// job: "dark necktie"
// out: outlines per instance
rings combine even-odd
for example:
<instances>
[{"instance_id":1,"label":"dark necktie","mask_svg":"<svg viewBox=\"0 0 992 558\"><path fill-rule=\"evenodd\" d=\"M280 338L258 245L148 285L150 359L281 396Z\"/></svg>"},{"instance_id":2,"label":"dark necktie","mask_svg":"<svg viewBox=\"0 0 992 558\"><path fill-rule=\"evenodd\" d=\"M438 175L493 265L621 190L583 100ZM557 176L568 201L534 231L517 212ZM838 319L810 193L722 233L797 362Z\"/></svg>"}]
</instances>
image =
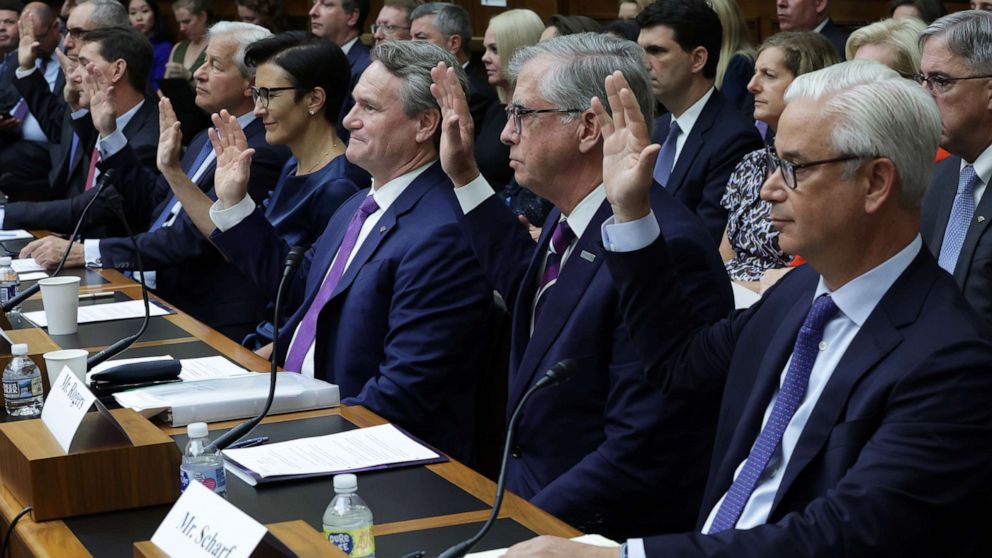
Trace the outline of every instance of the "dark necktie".
<instances>
[{"instance_id":1,"label":"dark necktie","mask_svg":"<svg viewBox=\"0 0 992 558\"><path fill-rule=\"evenodd\" d=\"M681 130L676 121L672 119L669 131L661 150L657 160L653 175L654 180L664 187L667 187L675 161L677 142Z\"/></svg>"},{"instance_id":2,"label":"dark necktie","mask_svg":"<svg viewBox=\"0 0 992 558\"><path fill-rule=\"evenodd\" d=\"M549 244L545 267L535 299L534 318L534 323L537 324L543 305L549 297L549 292L555 284L560 273L564 252L576 237L565 219L560 220L553 233Z\"/></svg>"}]
</instances>

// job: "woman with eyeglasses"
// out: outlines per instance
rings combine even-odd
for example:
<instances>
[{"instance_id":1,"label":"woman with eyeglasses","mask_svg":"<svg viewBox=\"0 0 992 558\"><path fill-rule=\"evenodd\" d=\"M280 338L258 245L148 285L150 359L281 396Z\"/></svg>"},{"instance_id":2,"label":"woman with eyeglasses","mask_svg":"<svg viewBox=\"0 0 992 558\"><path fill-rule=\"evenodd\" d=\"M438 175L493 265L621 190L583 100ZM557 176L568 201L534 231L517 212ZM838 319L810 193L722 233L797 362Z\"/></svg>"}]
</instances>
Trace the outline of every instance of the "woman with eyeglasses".
<instances>
[{"instance_id":1,"label":"woman with eyeglasses","mask_svg":"<svg viewBox=\"0 0 992 558\"><path fill-rule=\"evenodd\" d=\"M748 91L755 96L754 118L768 127L769 147L749 153L742 159L729 179L721 204L728 212L728 221L720 251L731 279L757 291L761 290L761 283L770 284L783 272L774 270L787 267L792 258L781 251L777 243L778 233L772 226L769 219L771 207L769 203L760 199L760 190L769 173L769 153L773 153L773 136L784 108L784 96L788 87L796 77L825 67L838 62L837 54L831 43L823 36L813 31L782 32L767 39L758 49L754 75L748 84Z\"/></svg>"}]
</instances>

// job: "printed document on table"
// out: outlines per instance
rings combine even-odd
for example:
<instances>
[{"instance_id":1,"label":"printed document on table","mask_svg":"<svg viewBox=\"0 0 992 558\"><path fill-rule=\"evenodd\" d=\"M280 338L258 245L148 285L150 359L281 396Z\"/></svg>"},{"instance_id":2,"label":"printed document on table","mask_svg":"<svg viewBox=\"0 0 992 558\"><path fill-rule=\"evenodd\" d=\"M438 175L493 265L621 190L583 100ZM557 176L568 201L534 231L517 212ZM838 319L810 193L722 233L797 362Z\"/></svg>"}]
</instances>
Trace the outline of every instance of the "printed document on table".
<instances>
[{"instance_id":1,"label":"printed document on table","mask_svg":"<svg viewBox=\"0 0 992 558\"><path fill-rule=\"evenodd\" d=\"M573 541L580 543L597 546L611 548L616 548L621 545L600 535L590 534L592 535L584 535L570 539ZM468 554L464 558L497 558L503 556L507 549L500 549Z\"/></svg>"},{"instance_id":2,"label":"printed document on table","mask_svg":"<svg viewBox=\"0 0 992 558\"><path fill-rule=\"evenodd\" d=\"M39 264L32 258L25 258L21 259L12 259L11 266L16 273L21 274L31 272L45 271L45 267Z\"/></svg>"},{"instance_id":3,"label":"printed document on table","mask_svg":"<svg viewBox=\"0 0 992 558\"><path fill-rule=\"evenodd\" d=\"M180 359L181 369L179 378L184 381L192 381L242 376L254 373L234 363L222 356L211 356L198 358ZM95 366L86 375L88 385L93 374L119 366L129 364L174 359L169 355L159 356L129 358L106 361Z\"/></svg>"},{"instance_id":4,"label":"printed document on table","mask_svg":"<svg viewBox=\"0 0 992 558\"><path fill-rule=\"evenodd\" d=\"M82 306L78 308L78 323L82 324L133 318L141 318L145 316L144 304L142 300L132 300L128 301ZM44 310L23 313L23 316L39 327L47 327L47 318ZM150 316L160 316L174 313L173 311L153 302L149 302Z\"/></svg>"}]
</instances>

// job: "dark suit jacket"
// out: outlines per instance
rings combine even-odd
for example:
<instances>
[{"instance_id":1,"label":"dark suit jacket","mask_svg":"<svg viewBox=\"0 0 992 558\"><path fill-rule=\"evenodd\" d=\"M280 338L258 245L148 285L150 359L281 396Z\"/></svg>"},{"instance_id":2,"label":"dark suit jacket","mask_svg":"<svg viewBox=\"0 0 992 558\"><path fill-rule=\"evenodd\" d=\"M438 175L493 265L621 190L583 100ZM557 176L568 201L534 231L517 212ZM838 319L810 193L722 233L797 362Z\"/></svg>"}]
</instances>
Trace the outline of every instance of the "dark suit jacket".
<instances>
[{"instance_id":1,"label":"dark suit jacket","mask_svg":"<svg viewBox=\"0 0 992 558\"><path fill-rule=\"evenodd\" d=\"M94 197L96 190L83 191L89 166L89 155L80 156L80 160L87 163L81 167L83 181L73 181L66 190L67 198L45 201L9 203L6 207L3 225L8 228L44 229L59 233L70 233L81 215L83 207ZM159 116L156 102L147 98L122 131L138 160L137 164L144 168L155 169L155 159L159 136ZM114 212L116 194L106 191L93 204L81 229L81 235L93 237L125 234ZM95 145L98 135L90 116L72 121L72 127L80 137L80 145ZM139 222L132 220L132 227L140 226Z\"/></svg>"},{"instance_id":2,"label":"dark suit jacket","mask_svg":"<svg viewBox=\"0 0 992 558\"><path fill-rule=\"evenodd\" d=\"M698 215L709 233L719 243L726 225L727 211L719 204L730 176L744 155L763 146L762 140L752 120L747 119L716 90L704 107L686 140L674 166L667 187L668 192ZM671 114L667 113L656 120L652 141L663 145L671 123Z\"/></svg>"},{"instance_id":3,"label":"dark suit jacket","mask_svg":"<svg viewBox=\"0 0 992 558\"><path fill-rule=\"evenodd\" d=\"M489 84L481 62L470 61L466 69L469 88L469 106L475 129L475 157L481 173L497 192L507 185L513 177L513 172L509 165L509 147L500 141L501 132L506 123L504 105L500 104L497 93Z\"/></svg>"},{"instance_id":4,"label":"dark suit jacket","mask_svg":"<svg viewBox=\"0 0 992 558\"><path fill-rule=\"evenodd\" d=\"M14 79L14 86L27 102L31 113L36 119L51 144L52 166L48 175L53 197L63 197L73 182L81 190L88 170L89 156L95 143L95 138L88 144L81 141L73 154L72 147L73 130L69 107L63 98L64 76L60 73L54 90L50 90L47 81L38 70L21 79Z\"/></svg>"},{"instance_id":5,"label":"dark suit jacket","mask_svg":"<svg viewBox=\"0 0 992 558\"><path fill-rule=\"evenodd\" d=\"M513 313L507 413L508 417L525 392L555 363L570 357L579 363L569 383L535 393L522 415L507 475L508 488L577 528L619 539L652 533L657 529L676 531L692 528L702 492L717 410L715 405L697 405L665 398L644 380L641 365L620 315L612 279L604 263L599 225L612 214L605 200L572 251L531 335L532 308L541 266L560 213L555 208L544 223L541 241L536 245L496 195L464 216L460 225L489 278ZM660 223L671 237L685 288L696 300L695 310L711 324L733 310L733 295L724 266L698 218L662 189L654 189L652 200Z\"/></svg>"},{"instance_id":6,"label":"dark suit jacket","mask_svg":"<svg viewBox=\"0 0 992 558\"><path fill-rule=\"evenodd\" d=\"M953 275L956 282L963 291L965 298L979 314L992 321L992 235L989 231L989 224L992 219L992 196L983 195L975 211L975 217L970 226L961 249ZM935 173L923 205L921 231L924 239L936 258L939 254L949 217L958 186L961 157L951 156L937 164Z\"/></svg>"},{"instance_id":7,"label":"dark suit jacket","mask_svg":"<svg viewBox=\"0 0 992 558\"><path fill-rule=\"evenodd\" d=\"M343 403L363 405L457 458L470 456L478 354L489 344L487 323L492 294L449 209L454 197L450 182L437 162L414 180L387 210L358 250L317 321L314 376L338 384ZM286 292L286 308L298 308L279 331L279 361L283 360L296 328L314 300L355 212L368 192L366 188L348 199L334 215L316 244L310 249ZM210 239L269 296L274 297L289 247L273 230L260 209L227 232L215 232Z\"/></svg>"},{"instance_id":8,"label":"dark suit jacket","mask_svg":"<svg viewBox=\"0 0 992 558\"><path fill-rule=\"evenodd\" d=\"M851 32L846 28L835 25L829 18L820 33L830 40L837 52L841 61L846 61L846 44Z\"/></svg>"},{"instance_id":9,"label":"dark suit jacket","mask_svg":"<svg viewBox=\"0 0 992 558\"><path fill-rule=\"evenodd\" d=\"M342 105L337 126L338 135L343 141L347 142L350 137L350 132L343 126L343 120L354 105L354 100L351 93L358 82L362 74L368 67L371 63L370 54L370 49L359 38L349 50L346 57L350 65L351 74L350 81L348 88L348 93Z\"/></svg>"},{"instance_id":10,"label":"dark suit jacket","mask_svg":"<svg viewBox=\"0 0 992 558\"><path fill-rule=\"evenodd\" d=\"M889 289L858 332L829 379L801 435L785 471L766 524L745 531L731 530L714 535L694 533L658 536L644 540L648 556L988 556L992 550L983 523L992 479L992 346L987 326L969 307L950 278L938 268L931 254L924 248ZM692 319L669 267L663 240L632 253L609 253L606 261L616 281L625 318L639 351L645 356L649 378L670 395L723 398L706 493L700 511L699 526L730 486L735 468L745 459L760 430L763 415L777 387L801 324L810 307L819 276L807 265L787 275L755 305L715 325L699 329L688 326Z\"/></svg>"},{"instance_id":11,"label":"dark suit jacket","mask_svg":"<svg viewBox=\"0 0 992 558\"><path fill-rule=\"evenodd\" d=\"M0 111L11 112L21 97L20 92L15 88L14 82L16 79L16 68L18 67L17 50L10 52L0 60L0 96Z\"/></svg>"},{"instance_id":12,"label":"dark suit jacket","mask_svg":"<svg viewBox=\"0 0 992 558\"><path fill-rule=\"evenodd\" d=\"M157 293L189 314L236 340L242 339L261 320L265 297L198 232L185 211L181 211L172 225L136 235L144 269L157 271ZM134 219L142 221L144 231L150 227L161 212L169 210L172 204L171 189L165 179L138 164L134 152L126 148L101 163L102 167L116 169L115 183L124 201L125 212ZM245 128L249 146L255 149L248 189L256 203L260 203L275 183L290 153L284 146L269 146L264 139L264 126L257 118ZM105 268L137 270L137 262L132 244L127 237L104 238L100 242L101 265ZM182 160L183 168L188 172L207 137L205 132L191 140L190 146ZM199 179L198 185L213 198L214 162Z\"/></svg>"}]
</instances>

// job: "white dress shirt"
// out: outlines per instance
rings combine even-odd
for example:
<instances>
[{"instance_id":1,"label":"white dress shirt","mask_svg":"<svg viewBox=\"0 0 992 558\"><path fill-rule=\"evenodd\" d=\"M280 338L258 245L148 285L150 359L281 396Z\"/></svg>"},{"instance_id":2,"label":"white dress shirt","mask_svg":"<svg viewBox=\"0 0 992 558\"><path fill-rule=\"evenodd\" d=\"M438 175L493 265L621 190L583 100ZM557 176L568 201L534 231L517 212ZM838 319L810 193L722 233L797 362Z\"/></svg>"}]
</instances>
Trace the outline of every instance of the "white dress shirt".
<instances>
[{"instance_id":1,"label":"white dress shirt","mask_svg":"<svg viewBox=\"0 0 992 558\"><path fill-rule=\"evenodd\" d=\"M679 126L681 132L677 138L675 156L673 160L673 169L676 164L689 135L696 123L702 111L706 104L713 95L715 88L711 87L704 95L674 120Z\"/></svg>"},{"instance_id":2,"label":"white dress shirt","mask_svg":"<svg viewBox=\"0 0 992 558\"><path fill-rule=\"evenodd\" d=\"M37 120L29 110L21 125L23 139L43 143L49 143L49 139L42 130ZM49 58L45 70L44 77L49 87L49 91L54 92L54 87L60 72L60 64L53 53ZM25 70L19 67L15 70L15 74L18 79L25 77L33 73L42 63L43 59L40 57L35 60L35 68ZM18 103L26 103L26 99L22 98Z\"/></svg>"},{"instance_id":3,"label":"white dress shirt","mask_svg":"<svg viewBox=\"0 0 992 558\"><path fill-rule=\"evenodd\" d=\"M976 208L980 202L988 184L992 176L992 145L990 145L971 163L979 180L974 189L974 201ZM962 169L969 164L962 159L960 169ZM950 185L950 187L956 187L956 185Z\"/></svg>"}]
</instances>

